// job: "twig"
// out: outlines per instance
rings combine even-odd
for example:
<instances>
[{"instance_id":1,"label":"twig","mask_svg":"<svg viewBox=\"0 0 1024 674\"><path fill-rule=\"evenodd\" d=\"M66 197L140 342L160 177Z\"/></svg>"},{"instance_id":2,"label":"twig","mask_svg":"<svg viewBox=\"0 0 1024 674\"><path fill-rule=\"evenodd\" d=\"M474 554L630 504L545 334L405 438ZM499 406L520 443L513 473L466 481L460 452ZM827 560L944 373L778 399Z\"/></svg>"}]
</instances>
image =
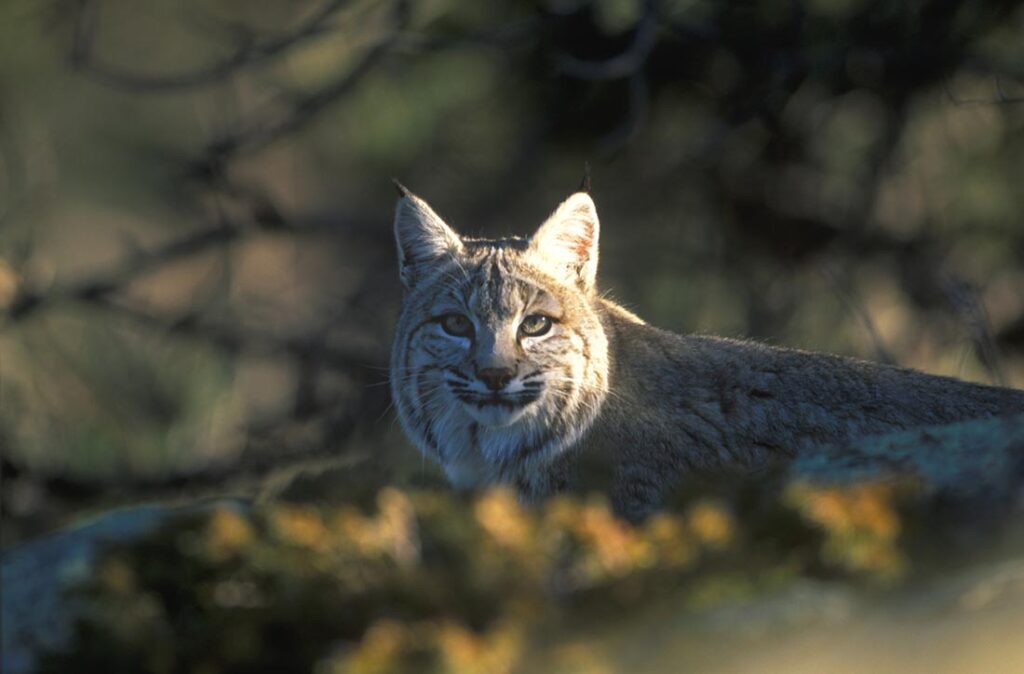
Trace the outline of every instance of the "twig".
<instances>
[{"instance_id":1,"label":"twig","mask_svg":"<svg viewBox=\"0 0 1024 674\"><path fill-rule=\"evenodd\" d=\"M632 42L626 50L618 55L602 61L594 61L582 59L569 55L561 55L556 61L556 68L564 74L582 80L603 81L626 78L631 76L642 68L656 43L658 8L658 0L645 0L644 11L637 24Z\"/></svg>"},{"instance_id":2,"label":"twig","mask_svg":"<svg viewBox=\"0 0 1024 674\"><path fill-rule=\"evenodd\" d=\"M304 126L335 101L354 89L379 61L383 59L397 42L409 19L411 8L410 0L397 0L393 8L393 26L376 44L372 46L352 68L331 82L314 92L297 98L285 113L268 113L235 133L227 135L211 144L207 149L207 155L216 157L223 161L228 160L241 153L247 153L261 149L283 136L294 132Z\"/></svg>"},{"instance_id":3,"label":"twig","mask_svg":"<svg viewBox=\"0 0 1024 674\"><path fill-rule=\"evenodd\" d=\"M611 154L628 144L641 130L649 114L650 102L650 94L646 77L642 69L639 69L629 77L628 84L629 93L628 100L628 115L618 128L602 139L601 144L602 151L606 154Z\"/></svg>"},{"instance_id":4,"label":"twig","mask_svg":"<svg viewBox=\"0 0 1024 674\"><path fill-rule=\"evenodd\" d=\"M97 296L86 301L94 306L105 309L131 319L138 324L155 329L158 333L184 336L204 341L231 355L286 356L302 361L313 357L324 365L340 370L349 370L380 365L386 358L383 352L345 348L326 344L325 340L301 336L295 337L278 336L249 329L240 330L230 326L202 321L196 313L191 312L175 317L162 317L144 309L103 296Z\"/></svg>"},{"instance_id":5,"label":"twig","mask_svg":"<svg viewBox=\"0 0 1024 674\"><path fill-rule=\"evenodd\" d=\"M544 26L545 17L530 16L493 29L462 35L434 35L423 33L405 33L394 43L394 52L406 55L419 55L438 51L458 49L506 49L519 43L535 39Z\"/></svg>"},{"instance_id":6,"label":"twig","mask_svg":"<svg viewBox=\"0 0 1024 674\"><path fill-rule=\"evenodd\" d=\"M851 292L846 289L846 285L841 279L838 273L826 266L821 268L821 273L830 284L835 294L848 310L858 318L866 330L871 340L877 358L880 362L890 365L894 365L898 363L887 347L870 314Z\"/></svg>"},{"instance_id":7,"label":"twig","mask_svg":"<svg viewBox=\"0 0 1024 674\"><path fill-rule=\"evenodd\" d=\"M50 305L70 301L81 301L90 302L107 296L123 288L136 279L174 261L185 258L217 246L229 244L240 236L243 230L235 225L223 224L211 228L200 230L183 238L168 243L150 252L139 253L112 270L97 275L87 280L41 293L24 287L4 315L7 323L15 323L23 320Z\"/></svg>"},{"instance_id":8,"label":"twig","mask_svg":"<svg viewBox=\"0 0 1024 674\"><path fill-rule=\"evenodd\" d=\"M957 97L952 90L948 81L944 80L942 84L944 92L949 101L958 106L977 106L982 105L991 106L1003 104L1017 104L1024 103L1024 96L1008 96L1003 88L1000 75L994 75L996 92L996 96L990 99L972 98L962 99Z\"/></svg>"},{"instance_id":9,"label":"twig","mask_svg":"<svg viewBox=\"0 0 1024 674\"><path fill-rule=\"evenodd\" d=\"M72 66L106 85L138 92L171 92L220 82L244 68L259 65L289 50L301 41L314 38L326 32L328 21L352 0L328 0L315 12L291 31L277 37L259 42L250 34L244 35L239 46L231 55L212 64L190 71L162 75L144 74L99 62L93 54L97 33L98 0L80 0L74 26L74 40L70 56Z\"/></svg>"},{"instance_id":10,"label":"twig","mask_svg":"<svg viewBox=\"0 0 1024 674\"><path fill-rule=\"evenodd\" d=\"M998 348L995 342L987 315L975 292L966 283L947 272L941 275L940 285L951 307L967 328L973 344L983 364L996 384L1002 386L1006 386L1006 377L1001 365Z\"/></svg>"}]
</instances>

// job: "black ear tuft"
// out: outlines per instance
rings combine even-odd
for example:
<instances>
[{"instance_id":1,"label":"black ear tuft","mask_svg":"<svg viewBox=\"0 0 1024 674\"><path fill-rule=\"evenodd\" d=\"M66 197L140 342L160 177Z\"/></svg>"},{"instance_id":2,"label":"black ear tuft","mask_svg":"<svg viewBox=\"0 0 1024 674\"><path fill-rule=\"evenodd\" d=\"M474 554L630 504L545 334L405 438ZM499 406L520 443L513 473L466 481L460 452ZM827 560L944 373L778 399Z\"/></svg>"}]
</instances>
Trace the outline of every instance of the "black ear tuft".
<instances>
[{"instance_id":1,"label":"black ear tuft","mask_svg":"<svg viewBox=\"0 0 1024 674\"><path fill-rule=\"evenodd\" d=\"M403 198L408 197L412 195L411 191L402 184L401 182L394 178L392 178L392 182L398 192L399 196Z\"/></svg>"},{"instance_id":2,"label":"black ear tuft","mask_svg":"<svg viewBox=\"0 0 1024 674\"><path fill-rule=\"evenodd\" d=\"M584 167L584 174L581 181L578 191L580 192L589 193L591 189L591 185L590 168L589 162L585 162Z\"/></svg>"}]
</instances>

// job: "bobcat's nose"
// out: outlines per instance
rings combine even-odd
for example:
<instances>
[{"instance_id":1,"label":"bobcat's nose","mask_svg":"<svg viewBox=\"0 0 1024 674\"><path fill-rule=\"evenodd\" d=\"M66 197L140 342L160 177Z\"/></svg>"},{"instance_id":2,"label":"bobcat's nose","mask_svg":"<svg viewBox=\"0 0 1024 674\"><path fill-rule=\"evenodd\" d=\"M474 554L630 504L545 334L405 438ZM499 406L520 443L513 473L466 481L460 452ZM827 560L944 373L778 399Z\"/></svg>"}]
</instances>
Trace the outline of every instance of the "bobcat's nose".
<instances>
[{"instance_id":1,"label":"bobcat's nose","mask_svg":"<svg viewBox=\"0 0 1024 674\"><path fill-rule=\"evenodd\" d=\"M508 368L485 368L476 372L478 378L484 382L488 389L495 392L500 390L505 387L514 376L513 370Z\"/></svg>"}]
</instances>

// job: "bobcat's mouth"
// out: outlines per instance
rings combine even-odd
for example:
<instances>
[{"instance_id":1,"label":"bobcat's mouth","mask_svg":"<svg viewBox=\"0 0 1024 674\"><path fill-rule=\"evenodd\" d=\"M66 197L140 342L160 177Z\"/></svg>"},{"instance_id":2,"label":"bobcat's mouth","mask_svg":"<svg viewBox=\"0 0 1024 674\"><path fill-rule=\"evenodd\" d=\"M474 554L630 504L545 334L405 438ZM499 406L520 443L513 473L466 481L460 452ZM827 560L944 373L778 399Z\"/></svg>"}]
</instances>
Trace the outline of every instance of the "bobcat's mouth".
<instances>
[{"instance_id":1,"label":"bobcat's mouth","mask_svg":"<svg viewBox=\"0 0 1024 674\"><path fill-rule=\"evenodd\" d=\"M537 400L540 396L538 392L526 391L502 395L498 393L487 394L461 393L456 394L459 400L466 404L482 408L492 407L499 407L507 409L514 409L524 407Z\"/></svg>"},{"instance_id":2,"label":"bobcat's mouth","mask_svg":"<svg viewBox=\"0 0 1024 674\"><path fill-rule=\"evenodd\" d=\"M529 406L540 398L540 391L520 391L513 393L498 393L482 394L467 392L456 393L457 399L464 404L468 412L475 420L484 425L491 426L506 426L512 424L520 418Z\"/></svg>"}]
</instances>

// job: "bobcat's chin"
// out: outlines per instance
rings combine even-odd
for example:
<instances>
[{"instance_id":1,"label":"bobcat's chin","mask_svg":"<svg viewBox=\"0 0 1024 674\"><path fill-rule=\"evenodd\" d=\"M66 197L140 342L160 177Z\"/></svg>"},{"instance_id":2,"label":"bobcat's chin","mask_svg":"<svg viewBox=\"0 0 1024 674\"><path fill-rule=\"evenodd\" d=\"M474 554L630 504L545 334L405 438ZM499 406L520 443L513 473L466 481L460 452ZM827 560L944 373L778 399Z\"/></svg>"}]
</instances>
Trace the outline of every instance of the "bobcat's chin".
<instances>
[{"instance_id":1,"label":"bobcat's chin","mask_svg":"<svg viewBox=\"0 0 1024 674\"><path fill-rule=\"evenodd\" d=\"M500 396L482 397L472 400L460 400L466 413L476 422L483 426L498 428L509 426L521 420L526 414L530 408L536 404L537 398L526 399Z\"/></svg>"}]
</instances>

